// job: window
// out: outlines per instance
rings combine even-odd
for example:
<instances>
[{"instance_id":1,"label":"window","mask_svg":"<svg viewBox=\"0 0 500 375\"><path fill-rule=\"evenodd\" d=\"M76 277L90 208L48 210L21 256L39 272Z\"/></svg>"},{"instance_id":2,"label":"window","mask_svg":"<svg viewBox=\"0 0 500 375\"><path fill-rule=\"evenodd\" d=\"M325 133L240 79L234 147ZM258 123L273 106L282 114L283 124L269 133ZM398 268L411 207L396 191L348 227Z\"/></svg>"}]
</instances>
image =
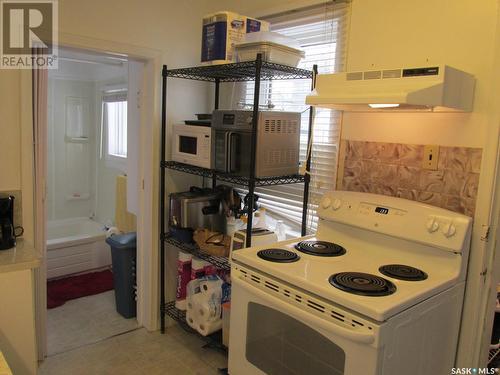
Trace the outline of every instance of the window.
<instances>
[{"instance_id":1,"label":"window","mask_svg":"<svg viewBox=\"0 0 500 375\"><path fill-rule=\"evenodd\" d=\"M111 102L105 103L106 109L106 116L108 135L108 155L124 158L127 158L127 101L120 101L118 102Z\"/></svg>"},{"instance_id":2,"label":"window","mask_svg":"<svg viewBox=\"0 0 500 375\"><path fill-rule=\"evenodd\" d=\"M319 6L314 6L265 18L271 22L271 30L298 40L306 55L298 67L311 70L314 64L318 65L318 74L338 72L344 70L349 6L348 2L329 2ZM313 126L313 137L309 210L308 227L315 231L317 221L315 211L319 198L324 192L334 189L335 185L338 148L340 136L341 115L338 111L317 108L315 114L315 120ZM302 112L300 147L300 159L302 164L306 161L309 107L305 105L305 96L311 91L310 80L271 81L261 85L260 104L270 109ZM297 231L301 222L303 194L303 185L297 184L255 189L260 198L259 203L266 208L270 214L283 219ZM254 85L248 82L243 95L243 103L252 104Z\"/></svg>"},{"instance_id":3,"label":"window","mask_svg":"<svg viewBox=\"0 0 500 375\"><path fill-rule=\"evenodd\" d=\"M123 169L127 155L127 100L126 93L122 90L105 91L102 100L103 104L102 109L103 149L106 161L112 166Z\"/></svg>"}]
</instances>

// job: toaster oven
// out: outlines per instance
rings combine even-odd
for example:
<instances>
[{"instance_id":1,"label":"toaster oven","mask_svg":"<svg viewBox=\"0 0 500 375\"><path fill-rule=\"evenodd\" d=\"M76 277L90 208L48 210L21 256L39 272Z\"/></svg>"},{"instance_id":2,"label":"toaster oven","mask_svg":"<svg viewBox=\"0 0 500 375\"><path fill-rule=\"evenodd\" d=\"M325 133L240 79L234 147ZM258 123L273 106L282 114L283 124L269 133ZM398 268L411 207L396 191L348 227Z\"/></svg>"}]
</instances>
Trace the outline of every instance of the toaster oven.
<instances>
[{"instance_id":1,"label":"toaster oven","mask_svg":"<svg viewBox=\"0 0 500 375\"><path fill-rule=\"evenodd\" d=\"M299 147L301 114L295 112L263 111L259 114L257 126L257 140L255 166L255 177L264 177L286 175L298 173L299 163ZM212 168L218 171L244 176L249 176L251 157L252 122L253 112L246 110L215 110L212 116Z\"/></svg>"}]
</instances>

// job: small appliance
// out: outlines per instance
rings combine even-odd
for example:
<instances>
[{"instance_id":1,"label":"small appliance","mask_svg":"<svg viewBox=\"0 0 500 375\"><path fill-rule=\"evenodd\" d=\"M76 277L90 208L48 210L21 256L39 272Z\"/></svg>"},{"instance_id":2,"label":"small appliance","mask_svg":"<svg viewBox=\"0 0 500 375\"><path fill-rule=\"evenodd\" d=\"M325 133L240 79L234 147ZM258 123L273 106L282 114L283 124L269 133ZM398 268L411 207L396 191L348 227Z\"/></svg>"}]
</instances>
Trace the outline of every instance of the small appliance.
<instances>
[{"instance_id":1,"label":"small appliance","mask_svg":"<svg viewBox=\"0 0 500 375\"><path fill-rule=\"evenodd\" d=\"M260 111L257 126L257 141L255 165L255 177L264 177L297 174L299 167L299 146L301 114L294 112ZM246 110L215 110L212 116L212 168L218 171L244 176L249 176L251 160L251 149L253 112Z\"/></svg>"},{"instance_id":2,"label":"small appliance","mask_svg":"<svg viewBox=\"0 0 500 375\"><path fill-rule=\"evenodd\" d=\"M211 164L211 131L210 127L204 126L187 125L181 124L176 124L173 126L172 143L172 159L175 161L187 164L206 168L210 168Z\"/></svg>"},{"instance_id":3,"label":"small appliance","mask_svg":"<svg viewBox=\"0 0 500 375\"><path fill-rule=\"evenodd\" d=\"M13 214L14 210L14 196L10 196L5 198L0 198L0 250L4 250L12 248L16 245L16 235L15 231Z\"/></svg>"},{"instance_id":4,"label":"small appliance","mask_svg":"<svg viewBox=\"0 0 500 375\"><path fill-rule=\"evenodd\" d=\"M179 240L185 242L192 242L192 235L194 230L199 229L207 229L213 232L217 232L224 233L226 222L225 216L222 211L221 199L222 199L221 193L215 192L211 189L203 189L191 187L190 191L174 193L170 194L169 223L170 231Z\"/></svg>"},{"instance_id":5,"label":"small appliance","mask_svg":"<svg viewBox=\"0 0 500 375\"><path fill-rule=\"evenodd\" d=\"M471 218L451 211L404 199L366 193L335 191L324 196L318 206L318 229L315 235L235 251L231 259L232 302L229 356L229 373L241 375L274 374L414 375L429 374L449 374L454 365L461 318L471 232Z\"/></svg>"},{"instance_id":6,"label":"small appliance","mask_svg":"<svg viewBox=\"0 0 500 375\"><path fill-rule=\"evenodd\" d=\"M389 112L408 111L461 112L472 112L473 104L475 78L470 74L446 65L437 65L428 67L418 67L344 72L332 74L321 74L317 76L315 89L306 97L306 103L310 105L354 112L381 111Z\"/></svg>"},{"instance_id":7,"label":"small appliance","mask_svg":"<svg viewBox=\"0 0 500 375\"><path fill-rule=\"evenodd\" d=\"M252 228L252 246L259 246L272 244L278 241L277 235L274 232L264 228ZM231 239L230 258L233 251L239 250L246 247L246 229L235 231Z\"/></svg>"}]
</instances>

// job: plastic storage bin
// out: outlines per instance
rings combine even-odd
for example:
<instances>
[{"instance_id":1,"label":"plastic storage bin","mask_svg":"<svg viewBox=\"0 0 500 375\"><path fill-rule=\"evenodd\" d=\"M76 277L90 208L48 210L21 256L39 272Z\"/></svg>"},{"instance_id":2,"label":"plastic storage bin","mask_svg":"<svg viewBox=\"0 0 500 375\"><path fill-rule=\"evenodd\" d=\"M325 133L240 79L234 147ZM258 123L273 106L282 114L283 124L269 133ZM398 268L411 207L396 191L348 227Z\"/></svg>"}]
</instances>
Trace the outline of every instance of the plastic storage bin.
<instances>
[{"instance_id":1,"label":"plastic storage bin","mask_svg":"<svg viewBox=\"0 0 500 375\"><path fill-rule=\"evenodd\" d=\"M247 35L245 41L235 45L235 50L236 58L238 62L250 61L255 60L257 54L261 53L264 61L272 62L295 67L299 64L300 60L306 55L300 48L300 46L296 40L274 32L263 31L253 33Z\"/></svg>"},{"instance_id":2,"label":"plastic storage bin","mask_svg":"<svg viewBox=\"0 0 500 375\"><path fill-rule=\"evenodd\" d=\"M131 318L136 316L136 233L133 232L121 235L113 235L106 239L106 243L111 247L113 273L116 307L117 312L126 318Z\"/></svg>"}]
</instances>

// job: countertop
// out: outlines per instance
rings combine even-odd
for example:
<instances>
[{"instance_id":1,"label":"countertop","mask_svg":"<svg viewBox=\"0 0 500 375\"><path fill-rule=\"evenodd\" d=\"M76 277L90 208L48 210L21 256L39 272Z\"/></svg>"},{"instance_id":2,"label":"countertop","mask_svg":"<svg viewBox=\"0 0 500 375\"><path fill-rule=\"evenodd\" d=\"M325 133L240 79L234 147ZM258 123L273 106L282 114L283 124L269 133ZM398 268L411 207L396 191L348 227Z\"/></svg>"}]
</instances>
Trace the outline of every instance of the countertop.
<instances>
[{"instance_id":1,"label":"countertop","mask_svg":"<svg viewBox=\"0 0 500 375\"><path fill-rule=\"evenodd\" d=\"M41 257L40 255L31 244L21 239L18 239L16 247L6 250L0 250L0 273L36 268L40 266L41 261Z\"/></svg>"}]
</instances>

